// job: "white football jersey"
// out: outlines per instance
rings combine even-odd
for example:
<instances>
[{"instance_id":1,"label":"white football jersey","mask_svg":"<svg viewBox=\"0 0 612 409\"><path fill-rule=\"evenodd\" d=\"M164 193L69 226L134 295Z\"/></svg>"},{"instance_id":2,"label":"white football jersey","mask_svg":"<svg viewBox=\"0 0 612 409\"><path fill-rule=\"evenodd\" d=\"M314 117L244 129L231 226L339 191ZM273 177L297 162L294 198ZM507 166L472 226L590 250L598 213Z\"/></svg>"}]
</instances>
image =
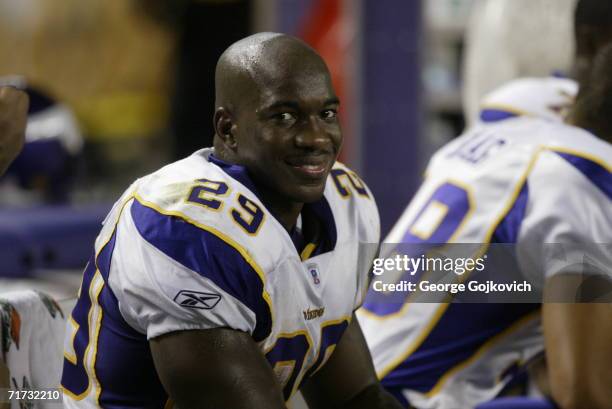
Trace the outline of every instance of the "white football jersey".
<instances>
[{"instance_id":1,"label":"white football jersey","mask_svg":"<svg viewBox=\"0 0 612 409\"><path fill-rule=\"evenodd\" d=\"M612 145L583 130L556 121L528 116L521 116L492 124L477 126L439 150L430 161L423 184L385 241L391 243L514 243L517 251L516 264L526 274L533 273L533 266L541 266L532 281L542 284L546 277L563 272L562 266L553 259L546 261L547 243L576 244L608 243L608 250L603 246L593 246L592 262L611 273L612 255L609 246L612 242ZM370 293L357 315L372 353L376 369L384 385L419 409L448 409L469 408L495 397L522 370L526 363L544 351L538 303L524 304L410 303L382 304ZM572 265L572 257L582 256L566 251L564 265Z\"/></svg>"},{"instance_id":2,"label":"white football jersey","mask_svg":"<svg viewBox=\"0 0 612 409\"><path fill-rule=\"evenodd\" d=\"M537 117L553 121L563 121L565 111L571 106L578 92L578 84L572 79L551 76L549 77L536 77L515 79L501 86L485 96L480 103L478 123L489 123L519 116Z\"/></svg>"},{"instance_id":3,"label":"white football jersey","mask_svg":"<svg viewBox=\"0 0 612 409\"><path fill-rule=\"evenodd\" d=\"M304 380L325 364L365 295L369 267L375 254L380 232L378 213L372 194L355 173L338 163L332 168L322 200L304 206L303 212L311 212L322 222L325 240L308 244L300 255L290 235L260 201L245 168L227 164L211 156L212 150L204 149L135 182L115 205L106 219L95 245L95 253L85 271L79 299L71 317L66 343L62 382L66 407L164 407L168 398L156 374L147 340L174 331L227 327L251 334L279 378L286 399L290 398Z\"/></svg>"}]
</instances>

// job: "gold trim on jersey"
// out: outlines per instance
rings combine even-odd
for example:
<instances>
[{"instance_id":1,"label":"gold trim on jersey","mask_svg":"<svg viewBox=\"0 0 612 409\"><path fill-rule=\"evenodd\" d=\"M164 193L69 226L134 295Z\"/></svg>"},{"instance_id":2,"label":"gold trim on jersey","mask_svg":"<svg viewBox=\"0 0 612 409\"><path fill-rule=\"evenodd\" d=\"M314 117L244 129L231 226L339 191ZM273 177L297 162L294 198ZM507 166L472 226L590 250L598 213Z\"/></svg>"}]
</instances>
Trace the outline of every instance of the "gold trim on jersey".
<instances>
[{"instance_id":1,"label":"gold trim on jersey","mask_svg":"<svg viewBox=\"0 0 612 409\"><path fill-rule=\"evenodd\" d=\"M266 282L265 273L263 270L255 261L248 250L227 235L216 229L198 222L192 219L184 213L177 211L166 210L154 203L144 199L137 193L132 194L136 200L143 205L165 215L178 217L190 224L214 235L235 249L253 269L259 277L262 283L263 290L262 293L262 297L268 305L271 316L271 328L273 328L274 322L274 317L275 313L273 308L273 304L270 296L266 289Z\"/></svg>"},{"instance_id":2,"label":"gold trim on jersey","mask_svg":"<svg viewBox=\"0 0 612 409\"><path fill-rule=\"evenodd\" d=\"M537 116L533 113L531 113L515 107L505 104L491 103L493 104L484 104L480 106L480 111L492 109L493 110L498 110L506 112L512 114L520 116L526 116L530 117Z\"/></svg>"},{"instance_id":3,"label":"gold trim on jersey","mask_svg":"<svg viewBox=\"0 0 612 409\"><path fill-rule=\"evenodd\" d=\"M104 281L98 269L96 270L89 287L88 293L91 301L91 305L88 313L89 335L89 341L83 355L83 366L87 375L88 381L88 385L85 391L77 395L72 392L62 385L61 387L65 394L75 400L79 401L88 396L92 388L92 383L96 391L95 402L98 404L101 391L101 386L95 372L95 366L97 355L98 340L103 314L102 308L99 304L99 296L105 285Z\"/></svg>"},{"instance_id":4,"label":"gold trim on jersey","mask_svg":"<svg viewBox=\"0 0 612 409\"><path fill-rule=\"evenodd\" d=\"M441 303L430 319L430 321L424 328L421 333L408 347L401 355L381 370L376 372L379 379L382 379L392 371L412 354L420 346L437 324L450 304L451 303ZM407 310L411 303L406 303L402 310L406 309Z\"/></svg>"},{"instance_id":5,"label":"gold trim on jersey","mask_svg":"<svg viewBox=\"0 0 612 409\"><path fill-rule=\"evenodd\" d=\"M255 202L244 195L238 191L235 201L244 209L242 211L233 206L229 209L230 219L232 223L238 227L249 236L256 236L259 232L262 226L266 220L266 212L259 206ZM249 212L249 210L254 213L261 212L262 214L262 218L256 228L254 232L250 232L236 220L234 212L239 215L242 220L250 227L255 219L255 215ZM239 202L241 195L246 201L244 205ZM249 215L246 217L244 217L244 211ZM250 218L250 222L246 220Z\"/></svg>"},{"instance_id":6,"label":"gold trim on jersey","mask_svg":"<svg viewBox=\"0 0 612 409\"><path fill-rule=\"evenodd\" d=\"M612 164L606 163L606 161L601 158L594 155L588 153L575 150L569 148L550 146L544 146L543 149L550 151L570 154L576 156L592 161L601 166L610 172L612 172Z\"/></svg>"},{"instance_id":7,"label":"gold trim on jersey","mask_svg":"<svg viewBox=\"0 0 612 409\"><path fill-rule=\"evenodd\" d=\"M91 296L91 290L94 283L98 277L102 283L95 298L95 303L99 308L99 319L96 325L95 338L90 337L89 341L83 356L83 365L88 377L88 386L85 392L76 395L60 384L61 389L70 397L76 400L81 400L87 396L91 388L91 375L97 384L98 390L96 396L96 403L98 403L101 390L101 386L95 374L95 362L97 354L97 344L103 313L103 311L98 302L99 295L105 284L104 280L100 273L98 265L98 258L100 254L109 243L116 231L121 216L126 206L134 196L128 196L122 204L114 224L113 228L103 244L95 254L94 263L96 270L91 280L88 291L90 296L91 304L88 313L88 327L90 332L92 327L91 319L91 315L94 308L94 300ZM91 374L87 368L86 361L88 357L87 355L92 342L95 341L92 369ZM71 313L69 321L73 326L73 332L71 338L71 344L74 351L74 339L79 328L79 326L73 318ZM77 365L77 359L76 354L71 354L70 351L64 351L64 356L72 365ZM81 293L82 281L85 279L83 274L78 294L80 298Z\"/></svg>"},{"instance_id":8,"label":"gold trim on jersey","mask_svg":"<svg viewBox=\"0 0 612 409\"><path fill-rule=\"evenodd\" d=\"M479 250L475 252L475 258L481 257L486 253L495 230L511 209L514 204L543 149L541 146L536 150L527 167L517 182L510 198L500 213L500 215L485 234L483 244ZM411 355L421 344L426 339L450 304L448 303L442 303L432 317L430 322L423 331L408 348L382 370L377 373L381 379L393 370ZM381 317L363 309L360 311L367 312L368 317L381 321L393 317L397 317L406 313L410 304L410 296L401 310L396 313ZM473 207L471 206L463 221L449 240L450 243L456 236L463 226L463 222L466 221L473 211ZM466 189L470 203L473 203L470 190ZM470 272L466 272L463 276L461 281L465 281L468 277ZM454 183L449 180L442 183ZM463 184L456 184L465 188Z\"/></svg>"},{"instance_id":9,"label":"gold trim on jersey","mask_svg":"<svg viewBox=\"0 0 612 409\"><path fill-rule=\"evenodd\" d=\"M339 324L345 321L347 322L347 330L352 320L352 315L348 315L340 318L339 319L324 321L320 323L320 335L319 344L323 343L322 342L323 329L329 326ZM329 359L333 353L337 345L338 344L334 344L328 346L324 352L324 358L316 369L312 372L311 376L318 372L325 364ZM318 360L321 353L321 349L319 348L315 357L311 364L305 369L304 373L308 372L312 367Z\"/></svg>"},{"instance_id":10,"label":"gold trim on jersey","mask_svg":"<svg viewBox=\"0 0 612 409\"><path fill-rule=\"evenodd\" d=\"M71 329L71 334L69 344L72 350L68 351L64 350L64 356L68 361L74 365L77 365L77 361L76 352L74 346L74 340L78 331L80 327L78 323L74 320L71 314L68 320L68 324L70 325Z\"/></svg>"},{"instance_id":11,"label":"gold trim on jersey","mask_svg":"<svg viewBox=\"0 0 612 409\"><path fill-rule=\"evenodd\" d=\"M462 189L466 192L468 203L468 210L454 232L448 240L447 244L451 243L461 232L471 217L475 209L472 188L462 182L452 179L446 179L440 183L431 191L434 192L444 184L452 184ZM412 293L407 298L402 307L396 312L382 316L380 316L364 308L360 308L360 313L365 315L370 319L377 321L384 321L396 318L406 314L408 308L416 294L417 293ZM470 271L466 271L461 278L460 282L464 281L468 278ZM409 232L417 220L412 220L408 225ZM439 247L441 252L447 245ZM486 250L484 251L476 253L482 255Z\"/></svg>"},{"instance_id":12,"label":"gold trim on jersey","mask_svg":"<svg viewBox=\"0 0 612 409\"><path fill-rule=\"evenodd\" d=\"M301 261L305 261L309 258L310 258L315 249L316 249L317 245L316 243L308 243L304 248L301 253L300 256Z\"/></svg>"},{"instance_id":13,"label":"gold trim on jersey","mask_svg":"<svg viewBox=\"0 0 612 409\"><path fill-rule=\"evenodd\" d=\"M223 200L218 200L215 198L224 198L229 196L232 190L225 182L209 180L203 181L199 181L195 180L189 188L183 202L201 207L208 211L219 212L223 210L225 203ZM204 187L213 188L208 185L212 183L216 184L218 189L223 183L227 188L224 194L220 194L204 190L202 190L196 195L200 199L210 201L216 201L220 203L219 207L215 208L199 202L190 199L195 189Z\"/></svg>"},{"instance_id":14,"label":"gold trim on jersey","mask_svg":"<svg viewBox=\"0 0 612 409\"><path fill-rule=\"evenodd\" d=\"M313 341L307 329L302 329L304 330L300 330L288 333L280 333L274 337L274 343L268 348L263 353L264 357L271 351L273 350L278 342L280 338L290 339L300 335L304 335L305 336L308 347L304 355L301 371L297 375L294 384L290 393L288 399L291 399L299 387L303 378L306 373L306 361L314 345ZM293 362L293 368L291 373L287 377L287 381L290 379L292 374L295 369L295 360L291 360L289 361L280 361L286 366L289 362Z\"/></svg>"},{"instance_id":15,"label":"gold trim on jersey","mask_svg":"<svg viewBox=\"0 0 612 409\"><path fill-rule=\"evenodd\" d=\"M536 310L521 318L515 322L510 326L498 334L488 340L482 345L468 358L445 372L431 390L424 394L426 397L430 398L440 392L444 385L451 376L468 366L492 348L505 337L509 335L540 316L540 310Z\"/></svg>"}]
</instances>

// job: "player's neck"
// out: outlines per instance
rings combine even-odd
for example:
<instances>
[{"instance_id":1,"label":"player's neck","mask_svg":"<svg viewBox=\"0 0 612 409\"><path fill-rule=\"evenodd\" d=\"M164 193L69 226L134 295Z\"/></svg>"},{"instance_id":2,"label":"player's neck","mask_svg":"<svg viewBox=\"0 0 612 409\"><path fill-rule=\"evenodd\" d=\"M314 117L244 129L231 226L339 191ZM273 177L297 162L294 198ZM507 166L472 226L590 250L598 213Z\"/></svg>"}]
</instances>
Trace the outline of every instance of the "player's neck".
<instances>
[{"instance_id":1,"label":"player's neck","mask_svg":"<svg viewBox=\"0 0 612 409\"><path fill-rule=\"evenodd\" d=\"M608 118L603 113L599 118L591 112L592 113L586 114L583 112L584 108L574 105L574 106L567 115L565 121L567 124L584 129L601 139L609 143L612 143L612 130L608 123Z\"/></svg>"},{"instance_id":2,"label":"player's neck","mask_svg":"<svg viewBox=\"0 0 612 409\"><path fill-rule=\"evenodd\" d=\"M261 200L266 207L287 231L290 231L296 224L299 215L303 209L304 203L289 201L284 197L280 197L276 194L264 189L260 189L258 192Z\"/></svg>"}]
</instances>

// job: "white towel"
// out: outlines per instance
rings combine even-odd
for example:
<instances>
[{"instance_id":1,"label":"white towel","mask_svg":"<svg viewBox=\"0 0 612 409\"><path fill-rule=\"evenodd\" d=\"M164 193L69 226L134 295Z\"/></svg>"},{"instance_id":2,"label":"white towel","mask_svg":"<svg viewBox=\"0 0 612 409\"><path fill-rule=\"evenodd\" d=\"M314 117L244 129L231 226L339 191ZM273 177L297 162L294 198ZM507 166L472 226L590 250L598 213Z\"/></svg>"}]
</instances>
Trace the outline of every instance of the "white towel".
<instances>
[{"instance_id":1,"label":"white towel","mask_svg":"<svg viewBox=\"0 0 612 409\"><path fill-rule=\"evenodd\" d=\"M29 290L0 294L0 360L4 361L9 371L9 389L25 389L58 388L61 376L63 357L62 351L65 328L66 316L58 304L50 297L40 292ZM14 400L11 403L11 409L45 408L60 408L61 404L38 401L33 406Z\"/></svg>"}]
</instances>

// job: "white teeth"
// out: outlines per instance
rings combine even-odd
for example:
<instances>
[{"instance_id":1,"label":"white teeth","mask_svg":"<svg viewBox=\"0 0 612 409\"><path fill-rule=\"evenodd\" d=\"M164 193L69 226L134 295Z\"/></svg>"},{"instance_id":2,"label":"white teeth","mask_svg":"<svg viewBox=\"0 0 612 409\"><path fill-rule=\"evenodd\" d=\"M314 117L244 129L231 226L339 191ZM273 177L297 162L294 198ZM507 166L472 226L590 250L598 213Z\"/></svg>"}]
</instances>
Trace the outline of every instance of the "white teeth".
<instances>
[{"instance_id":1,"label":"white teeth","mask_svg":"<svg viewBox=\"0 0 612 409\"><path fill-rule=\"evenodd\" d=\"M319 165L302 165L301 168L307 171L314 172L322 172L324 168L323 166Z\"/></svg>"}]
</instances>

